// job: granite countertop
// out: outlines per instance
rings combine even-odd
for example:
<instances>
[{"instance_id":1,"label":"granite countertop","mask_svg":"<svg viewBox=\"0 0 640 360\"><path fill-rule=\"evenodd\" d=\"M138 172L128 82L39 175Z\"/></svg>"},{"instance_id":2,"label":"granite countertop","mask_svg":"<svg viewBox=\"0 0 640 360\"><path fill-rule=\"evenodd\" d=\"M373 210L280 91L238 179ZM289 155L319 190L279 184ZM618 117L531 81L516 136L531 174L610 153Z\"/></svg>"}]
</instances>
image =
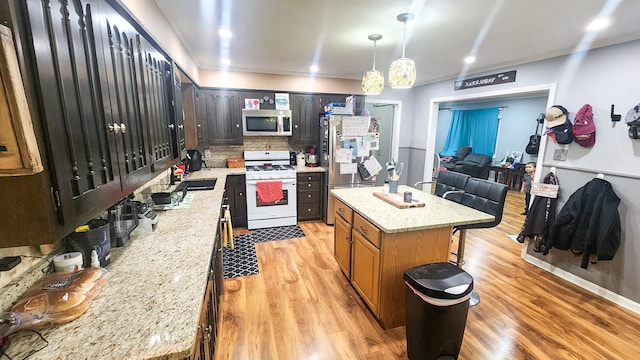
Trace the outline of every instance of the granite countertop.
<instances>
[{"instance_id":1,"label":"granite countertop","mask_svg":"<svg viewBox=\"0 0 640 360\"><path fill-rule=\"evenodd\" d=\"M293 168L299 173L319 172L325 172L326 170L325 168L321 167L308 167L304 165L297 165Z\"/></svg>"},{"instance_id":2,"label":"granite countertop","mask_svg":"<svg viewBox=\"0 0 640 360\"><path fill-rule=\"evenodd\" d=\"M417 189L404 185L400 185L397 192L411 191L413 199L424 202L426 207L408 208L404 209L398 208L374 196L373 191L382 191L382 187L367 187L331 189L332 194L386 233L395 233L467 224L487 222L494 220L492 215L474 209Z\"/></svg>"},{"instance_id":3,"label":"granite countertop","mask_svg":"<svg viewBox=\"0 0 640 360\"><path fill-rule=\"evenodd\" d=\"M81 317L67 324L46 327L39 331L49 343L44 349L31 355L31 359L182 359L189 356L195 341L200 311L206 287L212 252L227 174L244 174L244 169L205 169L191 174L190 179L218 178L213 191L197 191L189 208L158 212L160 219L156 231L149 235L134 238L128 246L112 249L111 263L106 268L108 272L106 283ZM32 332L21 331L11 336L12 342L6 354L15 359L21 359L46 344Z\"/></svg>"}]
</instances>

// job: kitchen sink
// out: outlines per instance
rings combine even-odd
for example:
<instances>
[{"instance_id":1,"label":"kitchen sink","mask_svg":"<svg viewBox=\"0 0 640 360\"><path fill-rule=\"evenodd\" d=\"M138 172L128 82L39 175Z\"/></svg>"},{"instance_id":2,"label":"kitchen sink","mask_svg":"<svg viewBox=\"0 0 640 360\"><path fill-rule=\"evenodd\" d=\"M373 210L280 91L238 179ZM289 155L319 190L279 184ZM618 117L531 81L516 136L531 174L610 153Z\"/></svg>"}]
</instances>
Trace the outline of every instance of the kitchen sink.
<instances>
[{"instance_id":1,"label":"kitchen sink","mask_svg":"<svg viewBox=\"0 0 640 360\"><path fill-rule=\"evenodd\" d=\"M175 188L174 192L184 191L213 190L215 187L216 179L201 179L197 180L184 180Z\"/></svg>"}]
</instances>

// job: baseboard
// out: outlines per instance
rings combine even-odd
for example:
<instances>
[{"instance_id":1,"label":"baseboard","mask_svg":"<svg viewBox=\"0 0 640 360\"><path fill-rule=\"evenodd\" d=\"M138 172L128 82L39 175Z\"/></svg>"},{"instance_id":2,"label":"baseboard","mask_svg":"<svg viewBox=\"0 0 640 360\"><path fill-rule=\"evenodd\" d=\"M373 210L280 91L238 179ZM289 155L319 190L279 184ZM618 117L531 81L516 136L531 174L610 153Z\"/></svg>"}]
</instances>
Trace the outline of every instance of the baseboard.
<instances>
[{"instance_id":1,"label":"baseboard","mask_svg":"<svg viewBox=\"0 0 640 360\"><path fill-rule=\"evenodd\" d=\"M586 280L541 260L529 254L525 254L524 260L563 279L568 281L580 287L604 298L635 313L640 315L640 304L620 295Z\"/></svg>"}]
</instances>

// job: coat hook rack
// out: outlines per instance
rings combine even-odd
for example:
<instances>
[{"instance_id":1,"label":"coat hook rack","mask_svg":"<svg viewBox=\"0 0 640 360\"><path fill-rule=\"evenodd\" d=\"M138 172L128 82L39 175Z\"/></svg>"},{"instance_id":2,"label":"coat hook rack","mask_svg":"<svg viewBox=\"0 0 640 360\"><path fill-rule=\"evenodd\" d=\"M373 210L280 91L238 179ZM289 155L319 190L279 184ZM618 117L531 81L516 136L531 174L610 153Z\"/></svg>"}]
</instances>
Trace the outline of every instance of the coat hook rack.
<instances>
[{"instance_id":1,"label":"coat hook rack","mask_svg":"<svg viewBox=\"0 0 640 360\"><path fill-rule=\"evenodd\" d=\"M614 104L612 104L611 107L611 121L613 122L617 122L621 120L621 114L614 114Z\"/></svg>"}]
</instances>

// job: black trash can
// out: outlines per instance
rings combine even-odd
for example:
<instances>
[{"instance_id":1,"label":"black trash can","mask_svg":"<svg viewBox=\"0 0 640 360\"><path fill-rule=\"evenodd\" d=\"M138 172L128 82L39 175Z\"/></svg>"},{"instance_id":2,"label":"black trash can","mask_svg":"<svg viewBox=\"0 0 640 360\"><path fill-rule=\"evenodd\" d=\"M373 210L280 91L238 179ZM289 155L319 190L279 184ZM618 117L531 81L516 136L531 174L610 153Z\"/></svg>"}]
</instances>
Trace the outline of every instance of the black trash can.
<instances>
[{"instance_id":1,"label":"black trash can","mask_svg":"<svg viewBox=\"0 0 640 360\"><path fill-rule=\"evenodd\" d=\"M465 328L469 305L469 300L473 287L473 277L458 267L447 262L422 265L409 269L404 273L405 287L406 319L407 352L409 360L457 359L461 346Z\"/></svg>"}]
</instances>

